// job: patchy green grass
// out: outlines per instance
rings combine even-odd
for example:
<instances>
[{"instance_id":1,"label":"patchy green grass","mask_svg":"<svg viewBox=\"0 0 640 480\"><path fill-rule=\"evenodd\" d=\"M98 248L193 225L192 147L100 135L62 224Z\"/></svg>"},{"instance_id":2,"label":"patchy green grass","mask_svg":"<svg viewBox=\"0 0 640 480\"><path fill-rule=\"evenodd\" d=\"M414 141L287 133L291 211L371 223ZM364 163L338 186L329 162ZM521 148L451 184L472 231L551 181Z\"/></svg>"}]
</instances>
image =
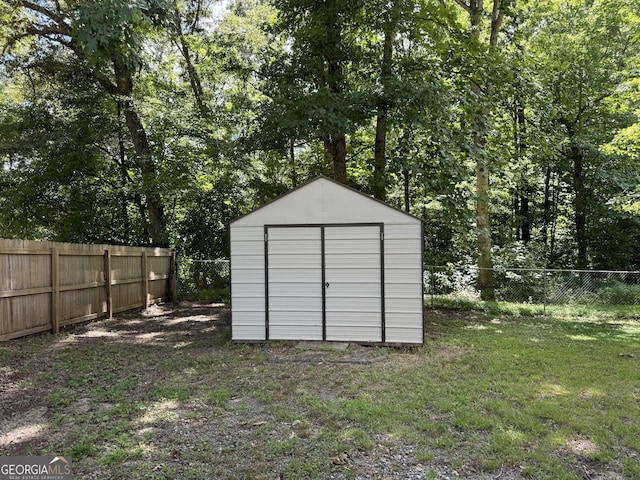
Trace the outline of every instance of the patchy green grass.
<instances>
[{"instance_id":1,"label":"patchy green grass","mask_svg":"<svg viewBox=\"0 0 640 480\"><path fill-rule=\"evenodd\" d=\"M206 301L220 303L229 303L230 299L230 290L228 286L223 288L217 288L201 289L190 292L184 292L180 294L180 300L191 301Z\"/></svg>"},{"instance_id":2,"label":"patchy green grass","mask_svg":"<svg viewBox=\"0 0 640 480\"><path fill-rule=\"evenodd\" d=\"M480 311L489 315L526 316L540 316L545 315L550 317L561 318L587 317L595 321L607 319L640 319L640 304L631 304L607 305L595 303L586 304L574 303L569 303L561 305L545 305L537 303L493 302L474 300L462 296L442 295L443 296L426 297L427 308L438 308L471 311Z\"/></svg>"},{"instance_id":3,"label":"patchy green grass","mask_svg":"<svg viewBox=\"0 0 640 480\"><path fill-rule=\"evenodd\" d=\"M108 322L96 322L63 335L31 337L3 345L2 370L15 388L0 403L1 407L33 424L38 411L43 428L28 438L18 437L16 424L0 420L0 454L69 454L78 478L92 475L101 478L148 478L293 479L366 478L498 478L523 479L640 478L640 324L637 320L587 317L555 318L494 311L427 310L425 347L392 349L352 346L344 352L296 348L295 344L242 345L230 343L223 311L197 304L174 312L162 308L143 318L128 313ZM14 444L5 442L14 431Z\"/></svg>"}]
</instances>

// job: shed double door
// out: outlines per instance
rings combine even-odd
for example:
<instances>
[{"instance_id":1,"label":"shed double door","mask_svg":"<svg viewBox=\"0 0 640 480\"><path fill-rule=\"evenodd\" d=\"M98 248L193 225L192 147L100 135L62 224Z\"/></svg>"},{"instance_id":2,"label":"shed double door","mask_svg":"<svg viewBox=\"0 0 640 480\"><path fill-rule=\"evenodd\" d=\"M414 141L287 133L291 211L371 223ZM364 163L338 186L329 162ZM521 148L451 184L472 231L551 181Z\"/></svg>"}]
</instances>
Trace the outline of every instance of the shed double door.
<instances>
[{"instance_id":1,"label":"shed double door","mask_svg":"<svg viewBox=\"0 0 640 480\"><path fill-rule=\"evenodd\" d=\"M265 227L267 317L266 322L266 338L276 340L313 340L379 342L384 341L383 235L382 225L281 226Z\"/></svg>"}]
</instances>

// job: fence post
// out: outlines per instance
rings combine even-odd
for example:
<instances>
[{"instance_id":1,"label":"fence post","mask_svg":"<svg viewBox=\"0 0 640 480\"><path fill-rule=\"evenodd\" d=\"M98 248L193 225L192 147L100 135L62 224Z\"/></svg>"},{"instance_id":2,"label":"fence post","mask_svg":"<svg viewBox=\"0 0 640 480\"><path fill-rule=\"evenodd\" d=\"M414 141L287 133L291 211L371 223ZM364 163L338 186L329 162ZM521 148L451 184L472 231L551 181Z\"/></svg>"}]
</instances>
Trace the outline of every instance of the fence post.
<instances>
[{"instance_id":1,"label":"fence post","mask_svg":"<svg viewBox=\"0 0 640 480\"><path fill-rule=\"evenodd\" d=\"M177 258L175 250L172 250L170 260L170 282L169 286L170 292L170 298L173 303L177 303L178 299L177 291L177 276L178 278L177 269Z\"/></svg>"},{"instance_id":2,"label":"fence post","mask_svg":"<svg viewBox=\"0 0 640 480\"><path fill-rule=\"evenodd\" d=\"M60 326L60 316L59 273L59 254L56 247L51 247L51 282L52 286L51 307L51 317L52 333L58 333Z\"/></svg>"},{"instance_id":3,"label":"fence post","mask_svg":"<svg viewBox=\"0 0 640 480\"><path fill-rule=\"evenodd\" d=\"M109 249L105 249L104 254L104 277L105 285L106 307L106 315L108 319L112 319L113 311L112 289L111 276L111 257Z\"/></svg>"},{"instance_id":4,"label":"fence post","mask_svg":"<svg viewBox=\"0 0 640 480\"><path fill-rule=\"evenodd\" d=\"M147 256L146 251L143 250L141 254L141 262L142 290L142 308L147 309L149 305L148 298L148 284L147 261Z\"/></svg>"}]
</instances>

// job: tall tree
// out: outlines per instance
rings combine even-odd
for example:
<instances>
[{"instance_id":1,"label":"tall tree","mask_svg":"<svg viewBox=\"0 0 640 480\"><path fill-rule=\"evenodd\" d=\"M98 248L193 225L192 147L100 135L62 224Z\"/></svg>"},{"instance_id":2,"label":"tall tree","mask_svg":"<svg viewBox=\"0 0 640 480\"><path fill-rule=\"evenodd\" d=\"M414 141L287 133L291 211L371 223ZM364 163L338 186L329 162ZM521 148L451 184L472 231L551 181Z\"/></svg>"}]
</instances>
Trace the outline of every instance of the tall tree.
<instances>
[{"instance_id":1,"label":"tall tree","mask_svg":"<svg viewBox=\"0 0 640 480\"><path fill-rule=\"evenodd\" d=\"M600 147L612 139L616 132L635 119L616 107L624 82L635 75L628 62L639 53L638 16L637 3L624 0L603 3L565 2L546 1L530 19L534 22L529 48L539 66L537 76L544 89L543 95L552 114L550 127L557 129L563 138L557 152L567 166L563 173L572 189L572 207L573 211L576 267L583 269L590 265L589 246L595 224L590 227L591 212L603 199L594 197L604 166L611 163Z\"/></svg>"},{"instance_id":2,"label":"tall tree","mask_svg":"<svg viewBox=\"0 0 640 480\"><path fill-rule=\"evenodd\" d=\"M177 47L181 55L194 99L199 112L203 119L210 119L211 115L211 110L208 104L202 83L200 74L194 61L192 50L189 39L200 27L199 24L202 19L202 16L206 14L206 10L203 4L203 0L196 0L192 2L186 2L186 5L181 8L177 0L173 0L169 17L169 23L172 35L172 41Z\"/></svg>"},{"instance_id":3,"label":"tall tree","mask_svg":"<svg viewBox=\"0 0 640 480\"><path fill-rule=\"evenodd\" d=\"M331 162L335 179L343 183L347 182L347 134L366 118L358 99L358 94L352 87L351 80L362 55L356 40L359 29L357 21L363 14L365 4L361 2L344 2L337 0L322 2L311 2L307 0L276 0L275 4L279 11L274 29L280 35L288 35L291 41L282 59L271 65L271 77L275 88L269 95L279 105L273 105L271 118L278 118L284 108L291 119L283 129L297 131L304 136L315 136L323 143L325 158Z\"/></svg>"},{"instance_id":4,"label":"tall tree","mask_svg":"<svg viewBox=\"0 0 640 480\"><path fill-rule=\"evenodd\" d=\"M60 241L124 243L145 238L143 221L146 213L136 186L140 179L129 158L131 147L121 134L125 127L118 124L117 106L113 98L87 80L78 67L62 71L59 64L74 65L63 50L25 64L11 66L11 78L7 80L7 98L2 99L0 119L0 160L5 162L0 177L7 188L0 189L0 236L31 238L46 238Z\"/></svg>"},{"instance_id":5,"label":"tall tree","mask_svg":"<svg viewBox=\"0 0 640 480\"><path fill-rule=\"evenodd\" d=\"M476 184L475 188L476 206L477 261L478 268L477 287L483 300L494 300L494 285L490 213L490 160L485 147L487 139L487 124L490 116L489 103L494 87L494 80L488 67L493 58L497 56L499 35L505 15L502 0L493 0L488 31L484 31L484 19L486 14L484 0L454 0L468 14L471 37L480 52L486 51L488 55L475 64L480 70L479 74L472 78L470 88L474 99L470 123L471 127L472 142L476 168Z\"/></svg>"},{"instance_id":6,"label":"tall tree","mask_svg":"<svg viewBox=\"0 0 640 480\"><path fill-rule=\"evenodd\" d=\"M135 156L142 178L142 189L148 217L150 239L154 244L165 245L168 241L166 228L165 207L157 183L157 168L147 132L134 102L134 86L136 73L140 65L139 50L141 46L139 37L145 29L162 21L164 13L158 5L147 3L134 5L118 0L101 0L97 2L68 3L55 1L32 2L28 0L10 0L14 7L21 9L22 15L12 23L5 46L13 46L22 41L34 40L29 44L35 51L31 55L37 55L38 50L49 50L60 45L73 54L83 73L120 103L130 137L135 150Z\"/></svg>"},{"instance_id":7,"label":"tall tree","mask_svg":"<svg viewBox=\"0 0 640 480\"><path fill-rule=\"evenodd\" d=\"M391 106L393 73L393 55L398 27L400 8L400 1L396 0L391 2L383 12L382 33L382 52L380 66L380 94L377 107L376 124L374 147L374 168L371 183L371 190L375 198L384 201L386 197L387 179L386 169L387 161L387 143L388 123Z\"/></svg>"}]
</instances>

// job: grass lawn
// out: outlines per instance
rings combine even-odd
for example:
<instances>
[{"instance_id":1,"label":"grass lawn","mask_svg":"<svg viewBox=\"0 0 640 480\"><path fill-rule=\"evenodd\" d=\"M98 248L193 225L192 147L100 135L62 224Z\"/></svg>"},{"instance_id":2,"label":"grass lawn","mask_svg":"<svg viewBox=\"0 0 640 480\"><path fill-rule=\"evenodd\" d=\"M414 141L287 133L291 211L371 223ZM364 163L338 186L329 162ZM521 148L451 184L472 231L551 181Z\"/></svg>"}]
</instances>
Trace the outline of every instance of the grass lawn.
<instances>
[{"instance_id":1,"label":"grass lawn","mask_svg":"<svg viewBox=\"0 0 640 480\"><path fill-rule=\"evenodd\" d=\"M155 306L140 314L121 314L111 321L94 322L56 336L40 335L0 344L0 455L59 454L71 456L76 478L305 479L393 478L598 479L640 478L640 321L625 319L564 318L533 317L454 310L426 310L426 346L400 349L351 346L345 351L324 350L287 343L240 345L230 343L225 310L201 304L188 304L176 309Z\"/></svg>"}]
</instances>

